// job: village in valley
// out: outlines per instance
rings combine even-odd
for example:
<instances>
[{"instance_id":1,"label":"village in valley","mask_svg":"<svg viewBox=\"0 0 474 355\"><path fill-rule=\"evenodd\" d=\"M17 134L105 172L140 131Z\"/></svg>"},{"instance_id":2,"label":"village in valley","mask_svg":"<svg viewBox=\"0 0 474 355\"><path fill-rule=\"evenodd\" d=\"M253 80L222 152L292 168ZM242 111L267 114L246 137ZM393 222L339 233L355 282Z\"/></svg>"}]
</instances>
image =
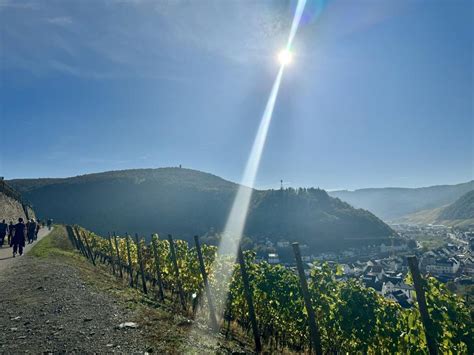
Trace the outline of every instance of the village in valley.
<instances>
[{"instance_id":1,"label":"village in valley","mask_svg":"<svg viewBox=\"0 0 474 355\"><path fill-rule=\"evenodd\" d=\"M469 293L468 288L473 286L474 264L474 230L460 230L442 225L413 225L399 224L390 226L399 234L400 238L393 238L390 243L343 250L335 252L312 253L311 249L305 244L300 245L306 268L305 272L309 277L311 269L325 262L338 269L337 276L342 282L351 279L357 279L387 298L397 302L404 308L410 308L415 303L413 286L405 282L409 270L406 256L416 255L419 262L420 272L429 275L444 283L454 292L458 293L469 300ZM286 267L296 269L291 252L291 242L282 240L275 243L266 239L265 244L266 249L271 251L261 258L271 264L280 264Z\"/></svg>"}]
</instances>

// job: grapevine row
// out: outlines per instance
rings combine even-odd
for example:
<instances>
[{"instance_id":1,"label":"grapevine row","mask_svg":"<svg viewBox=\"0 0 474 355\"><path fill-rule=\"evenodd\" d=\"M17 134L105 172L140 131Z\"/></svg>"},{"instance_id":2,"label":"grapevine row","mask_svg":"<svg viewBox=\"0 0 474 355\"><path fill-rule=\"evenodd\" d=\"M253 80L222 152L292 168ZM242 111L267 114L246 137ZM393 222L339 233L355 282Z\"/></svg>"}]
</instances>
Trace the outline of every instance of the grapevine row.
<instances>
[{"instance_id":1,"label":"grapevine row","mask_svg":"<svg viewBox=\"0 0 474 355\"><path fill-rule=\"evenodd\" d=\"M342 283L335 278L339 271L324 263L311 269L308 285L309 298L316 317L322 350L326 353L348 352L377 353L434 353L432 352L470 354L474 353L473 321L469 309L463 300L447 290L445 286L432 277L423 280L430 323L423 323L418 308L404 309L397 303L383 297L354 279ZM122 277L128 277L130 286L139 287L146 293L150 293L149 285L153 285L155 295L159 300L178 304L188 315L206 314L213 309L223 310L224 317L216 322L228 334L232 325L237 325L247 332L252 332L252 321L241 275L240 265L230 257L217 254L217 247L209 245L200 245L205 274L200 268L198 248L189 246L184 240L161 240L156 233L148 244L142 239L115 235L103 238L82 228L68 226L68 233L75 246L94 263L105 263L111 265L114 273ZM258 327L258 338L262 340L264 349L272 351L313 351L310 333L310 325L298 274L280 265L271 265L266 262L257 262L254 251L245 251L243 255L243 265L247 272L255 316ZM225 286L220 278L227 270L232 270L231 278ZM208 277L210 299L206 296L203 275ZM432 339L435 348L429 348L427 340Z\"/></svg>"}]
</instances>

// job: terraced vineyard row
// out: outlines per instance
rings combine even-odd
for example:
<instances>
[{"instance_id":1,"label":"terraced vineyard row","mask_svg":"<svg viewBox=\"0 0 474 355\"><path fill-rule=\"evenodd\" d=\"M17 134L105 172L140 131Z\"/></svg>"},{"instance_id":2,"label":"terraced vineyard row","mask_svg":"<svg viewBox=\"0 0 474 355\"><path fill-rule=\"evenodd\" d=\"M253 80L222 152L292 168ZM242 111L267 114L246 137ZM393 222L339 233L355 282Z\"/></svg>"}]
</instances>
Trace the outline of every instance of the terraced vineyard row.
<instances>
[{"instance_id":1,"label":"terraced vineyard row","mask_svg":"<svg viewBox=\"0 0 474 355\"><path fill-rule=\"evenodd\" d=\"M155 234L148 245L144 240L127 236L103 238L78 227L68 227L71 239L78 249L94 263L105 263L112 267L114 273L128 279L131 286L140 288L160 301L179 305L186 314L196 316L209 314L211 309L223 310L224 317L218 320L218 327L227 334L233 327L237 326L250 333L252 329L251 314L240 268L242 264L247 272L252 302L258 330L258 340L262 339L264 351L285 350L304 351L313 350L311 339L310 322L302 293L301 283L297 273L280 265L271 265L266 262L257 263L255 253L247 250L243 255L243 264L235 263L232 258L218 255L216 246L201 245L202 259L209 284L211 308L208 301L197 249L182 240L162 240ZM354 280L342 282L335 279L339 269L333 269L326 263L312 269L308 281L308 292L316 318L322 350L326 353L346 352L377 353L428 353L427 338L432 339L438 352L469 354L474 353L472 316L464 301L447 290L445 286L433 278L423 280L430 322L425 325L429 337L425 337L425 329L418 308L404 309L394 302L383 297ZM232 270L227 286L222 283L221 276L225 274L225 270Z\"/></svg>"}]
</instances>

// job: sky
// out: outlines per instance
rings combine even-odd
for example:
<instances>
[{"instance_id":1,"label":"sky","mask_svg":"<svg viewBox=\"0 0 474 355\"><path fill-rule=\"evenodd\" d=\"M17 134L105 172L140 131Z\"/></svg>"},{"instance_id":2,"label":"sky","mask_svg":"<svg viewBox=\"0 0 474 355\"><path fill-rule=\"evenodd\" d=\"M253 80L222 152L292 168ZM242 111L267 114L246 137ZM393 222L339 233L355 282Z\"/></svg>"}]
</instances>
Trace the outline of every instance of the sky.
<instances>
[{"instance_id":1,"label":"sky","mask_svg":"<svg viewBox=\"0 0 474 355\"><path fill-rule=\"evenodd\" d=\"M276 54L285 46L297 1L145 0L0 0L0 176L11 178L72 176L94 172L135 168L181 166L211 173L236 182L240 181L266 102L279 67ZM469 0L332 0L324 1L308 0L293 46L293 61L285 70L256 181L257 188L279 188L281 178L286 186L311 186L329 189L398 186L410 187L458 183L474 179L473 38L473 2Z\"/></svg>"}]
</instances>

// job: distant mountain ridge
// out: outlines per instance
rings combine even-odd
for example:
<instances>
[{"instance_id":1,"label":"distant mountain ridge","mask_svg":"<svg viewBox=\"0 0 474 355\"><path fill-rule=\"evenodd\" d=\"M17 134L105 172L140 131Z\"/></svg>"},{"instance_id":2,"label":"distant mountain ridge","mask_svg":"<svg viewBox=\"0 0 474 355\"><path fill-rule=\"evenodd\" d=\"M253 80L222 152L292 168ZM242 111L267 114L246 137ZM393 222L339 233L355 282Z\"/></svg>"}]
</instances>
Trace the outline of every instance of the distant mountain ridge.
<instances>
[{"instance_id":1,"label":"distant mountain ridge","mask_svg":"<svg viewBox=\"0 0 474 355\"><path fill-rule=\"evenodd\" d=\"M423 210L403 217L396 221L401 223L420 224L441 224L458 227L474 227L474 190L473 190L463 195L453 203L445 206L429 210Z\"/></svg>"},{"instance_id":2,"label":"distant mountain ridge","mask_svg":"<svg viewBox=\"0 0 474 355\"><path fill-rule=\"evenodd\" d=\"M474 189L462 196L452 204L444 208L438 217L442 220L449 220L470 219L474 219Z\"/></svg>"},{"instance_id":3,"label":"distant mountain ridge","mask_svg":"<svg viewBox=\"0 0 474 355\"><path fill-rule=\"evenodd\" d=\"M113 231L148 234L155 232L162 234L171 233L188 240L195 234L203 234L222 231L239 185L211 174L189 169L172 168L113 171L59 179L24 179L10 180L11 184L33 203L39 215L53 218L58 221L69 223L77 223L102 234ZM352 208L349 204L329 196L323 189L286 189L282 190L254 190L245 234L255 239L267 238L277 241L281 239L300 241L322 249L331 249L365 243L375 244L394 234L393 230L372 214L366 211Z\"/></svg>"},{"instance_id":4,"label":"distant mountain ridge","mask_svg":"<svg viewBox=\"0 0 474 355\"><path fill-rule=\"evenodd\" d=\"M438 208L451 204L463 195L474 189L474 180L468 182L454 185L444 185L416 188L375 188L361 189L353 191L343 190L328 192L332 197L336 197L351 204L356 207L366 209L373 213L385 221L392 221L400 218L420 211Z\"/></svg>"}]
</instances>

